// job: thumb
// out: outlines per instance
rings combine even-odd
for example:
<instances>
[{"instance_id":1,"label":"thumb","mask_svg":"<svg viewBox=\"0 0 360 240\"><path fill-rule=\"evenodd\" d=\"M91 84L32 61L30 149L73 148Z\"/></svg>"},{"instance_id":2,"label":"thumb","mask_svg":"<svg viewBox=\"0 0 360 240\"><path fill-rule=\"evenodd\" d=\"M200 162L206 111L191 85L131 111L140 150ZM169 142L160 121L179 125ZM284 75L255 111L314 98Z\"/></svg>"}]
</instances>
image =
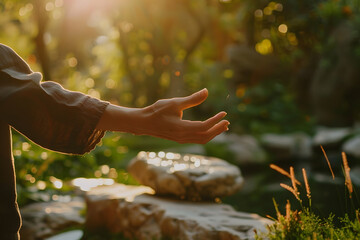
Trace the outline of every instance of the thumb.
<instances>
[{"instance_id":1,"label":"thumb","mask_svg":"<svg viewBox=\"0 0 360 240\"><path fill-rule=\"evenodd\" d=\"M192 95L180 98L178 98L178 102L179 100L181 110L182 110L196 106L200 104L205 101L208 96L208 90L205 88L193 94Z\"/></svg>"}]
</instances>

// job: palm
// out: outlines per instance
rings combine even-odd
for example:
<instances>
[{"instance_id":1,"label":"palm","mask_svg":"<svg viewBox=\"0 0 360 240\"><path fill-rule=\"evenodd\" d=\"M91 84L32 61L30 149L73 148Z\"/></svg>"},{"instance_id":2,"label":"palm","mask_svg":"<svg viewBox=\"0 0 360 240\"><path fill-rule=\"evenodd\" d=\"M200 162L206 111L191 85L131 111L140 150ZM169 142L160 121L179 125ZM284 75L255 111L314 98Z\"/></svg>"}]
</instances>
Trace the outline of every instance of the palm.
<instances>
[{"instance_id":1,"label":"palm","mask_svg":"<svg viewBox=\"0 0 360 240\"><path fill-rule=\"evenodd\" d=\"M152 113L150 124L152 124L154 130L149 134L156 136L176 141L180 143L205 143L209 141L217 135L224 131L226 131L229 124L229 122L225 120L220 121L226 114L225 112L221 112L210 118L204 121L197 121L183 120L183 110L196 106L205 101L208 95L208 91L205 89L186 97L184 97L160 100L148 107Z\"/></svg>"}]
</instances>

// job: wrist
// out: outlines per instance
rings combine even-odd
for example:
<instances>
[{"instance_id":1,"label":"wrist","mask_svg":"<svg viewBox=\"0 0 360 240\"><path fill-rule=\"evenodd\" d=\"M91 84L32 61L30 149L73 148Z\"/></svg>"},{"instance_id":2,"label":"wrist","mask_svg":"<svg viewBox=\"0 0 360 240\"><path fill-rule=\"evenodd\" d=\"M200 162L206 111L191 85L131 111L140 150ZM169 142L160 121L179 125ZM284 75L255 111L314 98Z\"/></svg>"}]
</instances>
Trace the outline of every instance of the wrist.
<instances>
[{"instance_id":1,"label":"wrist","mask_svg":"<svg viewBox=\"0 0 360 240\"><path fill-rule=\"evenodd\" d=\"M148 124L151 113L150 109L147 107L143 107L145 108L133 108L127 109L126 114L126 119L128 119L124 125L127 128L123 130L125 131L123 132L128 132L137 135L145 135L149 133L149 124Z\"/></svg>"},{"instance_id":2,"label":"wrist","mask_svg":"<svg viewBox=\"0 0 360 240\"><path fill-rule=\"evenodd\" d=\"M138 135L145 134L146 132L146 126L147 118L149 114L149 110L146 108L130 108L118 106L111 104L109 104L105 110L97 126L98 130L99 129L110 131L126 132L131 133Z\"/></svg>"}]
</instances>

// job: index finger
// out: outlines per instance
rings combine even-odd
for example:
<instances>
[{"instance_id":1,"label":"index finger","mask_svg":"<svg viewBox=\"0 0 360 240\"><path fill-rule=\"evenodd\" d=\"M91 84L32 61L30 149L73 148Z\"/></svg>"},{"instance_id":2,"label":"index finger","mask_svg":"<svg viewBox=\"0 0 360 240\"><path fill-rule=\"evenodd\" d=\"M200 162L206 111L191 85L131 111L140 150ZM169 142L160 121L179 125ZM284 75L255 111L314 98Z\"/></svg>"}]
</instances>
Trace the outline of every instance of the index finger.
<instances>
[{"instance_id":1,"label":"index finger","mask_svg":"<svg viewBox=\"0 0 360 240\"><path fill-rule=\"evenodd\" d=\"M184 97L174 98L174 100L178 102L180 109L181 110L182 110L196 106L200 104L205 101L208 96L208 90L205 88L189 96Z\"/></svg>"}]
</instances>

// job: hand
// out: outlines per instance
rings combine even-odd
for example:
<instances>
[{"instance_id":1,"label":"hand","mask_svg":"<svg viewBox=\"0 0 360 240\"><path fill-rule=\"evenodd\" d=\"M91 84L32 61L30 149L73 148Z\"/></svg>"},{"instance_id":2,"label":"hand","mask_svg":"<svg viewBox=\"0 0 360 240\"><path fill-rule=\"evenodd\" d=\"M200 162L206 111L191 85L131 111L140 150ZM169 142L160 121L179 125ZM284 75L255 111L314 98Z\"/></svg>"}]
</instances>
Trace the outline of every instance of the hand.
<instances>
[{"instance_id":1,"label":"hand","mask_svg":"<svg viewBox=\"0 0 360 240\"><path fill-rule=\"evenodd\" d=\"M145 125L149 132L146 134L167 139L182 143L196 143L205 144L219 134L228 130L229 122L221 119L226 116L226 112L221 112L210 118L204 121L191 121L182 119L183 114L183 110L196 106L205 101L208 96L207 88L186 97L182 97L160 100L153 104L145 108L145 111L149 113Z\"/></svg>"},{"instance_id":2,"label":"hand","mask_svg":"<svg viewBox=\"0 0 360 240\"><path fill-rule=\"evenodd\" d=\"M198 121L182 120L183 110L196 106L205 101L209 93L206 88L189 96L160 100L149 106L141 109L133 108L127 108L110 104L106 109L97 126L98 129L133 133L137 135L149 135L175 141L181 143L196 143L205 144L219 134L228 130L229 122L221 119L226 116L226 112L221 112L210 118L204 121Z\"/></svg>"}]
</instances>

